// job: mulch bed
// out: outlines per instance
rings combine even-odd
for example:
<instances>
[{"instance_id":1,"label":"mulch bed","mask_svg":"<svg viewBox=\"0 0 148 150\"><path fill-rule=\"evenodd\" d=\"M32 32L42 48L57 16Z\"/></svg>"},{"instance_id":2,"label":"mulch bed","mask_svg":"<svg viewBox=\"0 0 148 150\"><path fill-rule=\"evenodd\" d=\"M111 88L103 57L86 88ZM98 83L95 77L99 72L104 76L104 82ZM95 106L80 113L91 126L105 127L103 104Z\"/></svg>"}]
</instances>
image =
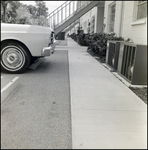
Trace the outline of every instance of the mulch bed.
<instances>
[{"instance_id":1,"label":"mulch bed","mask_svg":"<svg viewBox=\"0 0 148 150\"><path fill-rule=\"evenodd\" d=\"M140 88L134 87L130 87L131 90L139 97L147 104L147 87Z\"/></svg>"},{"instance_id":2,"label":"mulch bed","mask_svg":"<svg viewBox=\"0 0 148 150\"><path fill-rule=\"evenodd\" d=\"M140 88L138 87L129 87L129 89L133 91L143 102L147 104L147 87ZM99 55L94 53L93 51L89 50L87 52L98 61L101 63L105 63L106 61L106 57L100 56Z\"/></svg>"},{"instance_id":3,"label":"mulch bed","mask_svg":"<svg viewBox=\"0 0 148 150\"><path fill-rule=\"evenodd\" d=\"M104 56L99 56L101 55L97 54L90 50L87 50L88 53L101 63L105 63L106 59Z\"/></svg>"}]
</instances>

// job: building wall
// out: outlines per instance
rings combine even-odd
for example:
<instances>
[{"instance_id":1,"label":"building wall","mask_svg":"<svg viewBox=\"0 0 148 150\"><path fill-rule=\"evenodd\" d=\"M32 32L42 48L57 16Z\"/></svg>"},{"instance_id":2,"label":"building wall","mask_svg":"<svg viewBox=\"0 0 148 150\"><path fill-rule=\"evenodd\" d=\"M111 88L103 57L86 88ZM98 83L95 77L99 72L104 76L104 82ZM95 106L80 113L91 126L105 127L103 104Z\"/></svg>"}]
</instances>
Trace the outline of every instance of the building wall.
<instances>
[{"instance_id":1,"label":"building wall","mask_svg":"<svg viewBox=\"0 0 148 150\"><path fill-rule=\"evenodd\" d=\"M88 24L90 21L90 26L91 30L90 28L90 33L92 33L92 27L91 29L92 25L92 18L94 17L95 20L94 25L94 33L97 33L101 31L103 26L104 11L104 7L96 7L98 6L95 7L88 12L80 18L80 26L82 26L82 29L85 31L83 32L87 34L88 32L87 27L88 29Z\"/></svg>"},{"instance_id":2,"label":"building wall","mask_svg":"<svg viewBox=\"0 0 148 150\"><path fill-rule=\"evenodd\" d=\"M120 33L121 35L120 30L121 16L121 9L122 5L121 7L122 2L120 1L115 1L117 2L113 1L105 1L104 17L104 24L106 25L104 31L105 33L109 33L109 24L108 26L109 22L109 12L110 14L109 9L110 5L113 5L111 4L116 3L116 6L115 19L114 31L116 34L116 36L121 36Z\"/></svg>"},{"instance_id":3,"label":"building wall","mask_svg":"<svg viewBox=\"0 0 148 150\"><path fill-rule=\"evenodd\" d=\"M103 30L104 16L104 7L98 7L97 9L96 22L96 31L95 29L96 33L102 32L101 31Z\"/></svg>"},{"instance_id":4,"label":"building wall","mask_svg":"<svg viewBox=\"0 0 148 150\"><path fill-rule=\"evenodd\" d=\"M97 31L97 25L98 27L97 21L97 7L94 7L94 8L90 10L90 19L91 23L94 16L95 21L94 22L94 33L98 32ZM91 29L91 31L92 31L92 30Z\"/></svg>"},{"instance_id":5,"label":"building wall","mask_svg":"<svg viewBox=\"0 0 148 150\"><path fill-rule=\"evenodd\" d=\"M88 25L90 21L90 33L97 33L101 31L103 26L104 12L104 6L101 6L97 7L97 6L93 8L80 18L80 28L81 26L83 31L84 29L84 33L87 34L88 32ZM87 2L85 1L78 1L77 5L77 9L78 9ZM92 20L94 16L94 24L93 26ZM94 30L93 29L94 26Z\"/></svg>"},{"instance_id":6,"label":"building wall","mask_svg":"<svg viewBox=\"0 0 148 150\"><path fill-rule=\"evenodd\" d=\"M106 24L104 32L109 33L108 24L109 20L108 15L109 17L109 7L112 3L116 2L116 6L115 19L114 31L116 34L116 36L122 36L125 40L129 38L135 43L138 44L142 44L147 45L147 21L144 22L146 23L140 24L139 24L133 20L135 14L134 9L135 11L135 2L137 1L105 1L104 19L104 24Z\"/></svg>"},{"instance_id":7,"label":"building wall","mask_svg":"<svg viewBox=\"0 0 148 150\"><path fill-rule=\"evenodd\" d=\"M123 20L122 35L125 39L129 38L133 40L134 43L138 44L142 44L147 45L147 21L144 22L146 23L140 24L137 23L139 22L133 21L134 13L135 13L134 10L134 2L136 1L125 1L124 4L124 11ZM143 20L142 18L141 22Z\"/></svg>"},{"instance_id":8,"label":"building wall","mask_svg":"<svg viewBox=\"0 0 148 150\"><path fill-rule=\"evenodd\" d=\"M91 19L94 15L95 16L95 20L94 33L99 33L102 29L104 23L105 25L104 32L106 33L110 33L109 31L109 27L108 22L109 24L109 17L110 13L109 9L112 4L116 2L115 11L114 30L116 36L119 37L123 37L126 41L129 37L134 43L138 44L142 44L147 45L147 19L148 18L142 19L139 21L134 21L135 11L135 5L137 1L105 1L105 3L104 7L100 8L95 7L92 9L87 13L80 18L80 25L84 31L84 33L88 33L87 29L88 25L88 21L91 21ZM82 4L83 4L83 1L78 1ZM79 4L80 7L80 3ZM87 28L86 26L87 24Z\"/></svg>"},{"instance_id":9,"label":"building wall","mask_svg":"<svg viewBox=\"0 0 148 150\"><path fill-rule=\"evenodd\" d=\"M95 19L94 30L94 32L96 32L96 28L97 24L96 25L97 21L96 23L97 15L97 7L95 7L92 9L80 18L80 26L82 26L82 31L83 29L85 34L86 33L87 35L88 31L87 29L88 27L88 23L92 21L92 17L96 18ZM91 29L90 32L92 31ZM91 28L91 25L90 26Z\"/></svg>"},{"instance_id":10,"label":"building wall","mask_svg":"<svg viewBox=\"0 0 148 150\"><path fill-rule=\"evenodd\" d=\"M85 34L87 33L88 22L90 21L91 15L91 11L88 12L80 18L80 26L82 27L82 31L83 29Z\"/></svg>"}]
</instances>

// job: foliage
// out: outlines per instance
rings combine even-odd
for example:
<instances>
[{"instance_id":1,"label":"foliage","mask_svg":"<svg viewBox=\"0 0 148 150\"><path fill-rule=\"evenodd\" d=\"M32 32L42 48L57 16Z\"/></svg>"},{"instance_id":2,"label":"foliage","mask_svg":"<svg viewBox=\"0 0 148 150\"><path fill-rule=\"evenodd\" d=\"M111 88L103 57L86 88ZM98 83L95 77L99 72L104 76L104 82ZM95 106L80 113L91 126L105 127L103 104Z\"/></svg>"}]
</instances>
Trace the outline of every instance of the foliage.
<instances>
[{"instance_id":1,"label":"foliage","mask_svg":"<svg viewBox=\"0 0 148 150\"><path fill-rule=\"evenodd\" d=\"M79 42L78 43L83 46L88 46L88 41L89 35L87 34L81 33L83 34L80 34L79 38Z\"/></svg>"},{"instance_id":2,"label":"foliage","mask_svg":"<svg viewBox=\"0 0 148 150\"><path fill-rule=\"evenodd\" d=\"M1 16L2 22L9 23L26 24L32 24L36 25L47 26L47 23L48 9L46 6L46 3L42 1L36 1L35 0L36 4L35 6L29 5L25 5L21 3L18 1L1 1L1 5L2 11Z\"/></svg>"},{"instance_id":3,"label":"foliage","mask_svg":"<svg viewBox=\"0 0 148 150\"><path fill-rule=\"evenodd\" d=\"M22 6L20 6L16 11L17 15L15 21L15 23L26 24L31 24L31 20L30 19L31 15L27 9L26 7Z\"/></svg>"},{"instance_id":4,"label":"foliage","mask_svg":"<svg viewBox=\"0 0 148 150\"><path fill-rule=\"evenodd\" d=\"M37 19L37 25L46 26L47 20L45 16L42 15L38 17L40 18Z\"/></svg>"},{"instance_id":5,"label":"foliage","mask_svg":"<svg viewBox=\"0 0 148 150\"><path fill-rule=\"evenodd\" d=\"M31 16L32 19L36 19L37 18L37 14L36 11L37 13L37 8L36 7L32 5L28 5L27 8L29 12L31 15Z\"/></svg>"},{"instance_id":6,"label":"foliage","mask_svg":"<svg viewBox=\"0 0 148 150\"><path fill-rule=\"evenodd\" d=\"M70 37L74 40L76 41L77 35L78 34L72 33L74 34L70 34L69 37Z\"/></svg>"},{"instance_id":7,"label":"foliage","mask_svg":"<svg viewBox=\"0 0 148 150\"><path fill-rule=\"evenodd\" d=\"M41 1L35 1L36 3L36 14L38 18L41 16L47 17L48 15L48 8L46 6L45 2Z\"/></svg>"},{"instance_id":8,"label":"foliage","mask_svg":"<svg viewBox=\"0 0 148 150\"><path fill-rule=\"evenodd\" d=\"M9 23L14 22L15 18L17 14L16 13L16 9L21 5L19 1L1 1L2 14L1 12L2 23L3 22L11 22Z\"/></svg>"},{"instance_id":9,"label":"foliage","mask_svg":"<svg viewBox=\"0 0 148 150\"><path fill-rule=\"evenodd\" d=\"M125 40L121 37L116 37L114 33L109 34L105 33L95 33L93 36L92 35L88 41L89 45L88 46L88 50L91 50L95 53L100 55L101 56L106 56L107 45L107 41L110 40L118 41L122 41Z\"/></svg>"},{"instance_id":10,"label":"foliage","mask_svg":"<svg viewBox=\"0 0 148 150\"><path fill-rule=\"evenodd\" d=\"M12 2L8 4L10 4L8 8L7 9L9 16L9 21L7 22L11 23L15 23L16 22L16 18L18 14L17 11L18 8L23 6L21 4L19 1L10 1Z\"/></svg>"},{"instance_id":11,"label":"foliage","mask_svg":"<svg viewBox=\"0 0 148 150\"><path fill-rule=\"evenodd\" d=\"M87 52L88 51L93 51L94 53L99 55L100 56L106 56L107 42L109 40L119 41L123 41L124 39L121 37L117 37L116 38L115 33L107 34L108 33L104 33L100 32L102 33L96 33L91 35L87 34L80 34L79 36L75 34L70 35L71 39L72 38L80 44L80 45L84 46L88 46Z\"/></svg>"},{"instance_id":12,"label":"foliage","mask_svg":"<svg viewBox=\"0 0 148 150\"><path fill-rule=\"evenodd\" d=\"M10 1L1 1L1 10L2 8L1 13L1 19L4 23L6 20L6 9L9 2Z\"/></svg>"}]
</instances>

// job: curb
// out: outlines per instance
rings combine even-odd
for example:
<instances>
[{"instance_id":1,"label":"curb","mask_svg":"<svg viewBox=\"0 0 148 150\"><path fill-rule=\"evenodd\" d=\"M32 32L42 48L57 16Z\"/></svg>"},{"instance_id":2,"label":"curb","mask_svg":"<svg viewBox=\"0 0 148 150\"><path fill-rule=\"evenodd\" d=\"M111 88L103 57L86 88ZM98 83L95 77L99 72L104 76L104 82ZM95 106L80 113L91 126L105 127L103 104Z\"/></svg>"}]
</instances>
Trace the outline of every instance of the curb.
<instances>
[{"instance_id":1,"label":"curb","mask_svg":"<svg viewBox=\"0 0 148 150\"><path fill-rule=\"evenodd\" d=\"M20 77L15 77L14 79L9 82L6 86L1 89L1 104L14 92L19 85L19 84L18 78Z\"/></svg>"},{"instance_id":2,"label":"curb","mask_svg":"<svg viewBox=\"0 0 148 150\"><path fill-rule=\"evenodd\" d=\"M131 84L118 74L117 71L115 71L109 67L106 63L102 63L102 65L106 68L111 72L112 72L112 74L116 77L124 84L129 88L132 87L136 87L134 88L138 87L136 88L143 88L148 86L146 85L133 85Z\"/></svg>"},{"instance_id":3,"label":"curb","mask_svg":"<svg viewBox=\"0 0 148 150\"><path fill-rule=\"evenodd\" d=\"M36 69L45 58L44 57L42 58L37 59L34 63L29 66L29 69L34 70Z\"/></svg>"}]
</instances>

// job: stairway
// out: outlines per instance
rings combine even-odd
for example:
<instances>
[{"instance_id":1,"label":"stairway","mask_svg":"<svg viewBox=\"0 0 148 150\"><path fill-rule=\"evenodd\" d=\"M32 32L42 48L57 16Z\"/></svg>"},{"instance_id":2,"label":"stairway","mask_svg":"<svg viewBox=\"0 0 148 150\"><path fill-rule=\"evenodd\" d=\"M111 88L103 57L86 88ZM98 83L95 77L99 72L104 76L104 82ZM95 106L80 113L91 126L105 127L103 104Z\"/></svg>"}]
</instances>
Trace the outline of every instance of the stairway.
<instances>
[{"instance_id":1,"label":"stairway","mask_svg":"<svg viewBox=\"0 0 148 150\"><path fill-rule=\"evenodd\" d=\"M79 18L78 20L77 20L73 23L64 29L63 32L65 32L65 33L71 30L76 24L80 24Z\"/></svg>"},{"instance_id":2,"label":"stairway","mask_svg":"<svg viewBox=\"0 0 148 150\"><path fill-rule=\"evenodd\" d=\"M49 14L48 22L50 27L54 29L55 33L56 34L57 34L62 31L66 28L73 23L82 16L94 7L98 5L100 5L100 7L104 6L104 1L86 1L84 2L83 0L83 6L79 7L77 7L77 1L67 1L64 3L55 10Z\"/></svg>"}]
</instances>

